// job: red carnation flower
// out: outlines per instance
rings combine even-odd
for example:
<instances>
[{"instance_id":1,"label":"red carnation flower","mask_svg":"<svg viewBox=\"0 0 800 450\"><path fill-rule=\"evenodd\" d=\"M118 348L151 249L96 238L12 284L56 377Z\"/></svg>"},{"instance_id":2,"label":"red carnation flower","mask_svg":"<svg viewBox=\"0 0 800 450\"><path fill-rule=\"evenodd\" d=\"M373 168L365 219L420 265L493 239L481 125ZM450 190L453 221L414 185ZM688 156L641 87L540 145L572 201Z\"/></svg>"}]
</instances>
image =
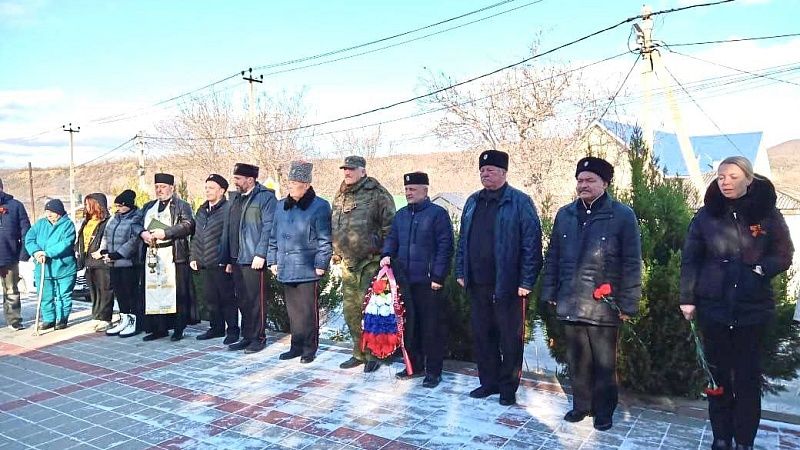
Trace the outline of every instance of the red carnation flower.
<instances>
[{"instance_id":1,"label":"red carnation flower","mask_svg":"<svg viewBox=\"0 0 800 450\"><path fill-rule=\"evenodd\" d=\"M721 385L717 387L710 386L706 387L704 391L706 395L711 396L722 396L724 393L724 389Z\"/></svg>"},{"instance_id":2,"label":"red carnation flower","mask_svg":"<svg viewBox=\"0 0 800 450\"><path fill-rule=\"evenodd\" d=\"M594 290L593 296L595 300L601 301L605 297L610 295L612 291L611 285L608 283L604 283Z\"/></svg>"},{"instance_id":3,"label":"red carnation flower","mask_svg":"<svg viewBox=\"0 0 800 450\"><path fill-rule=\"evenodd\" d=\"M388 280L384 279L379 279L381 280L377 280L373 281L372 285L372 289L373 293L377 293L378 294L383 293L385 292L388 285Z\"/></svg>"}]
</instances>

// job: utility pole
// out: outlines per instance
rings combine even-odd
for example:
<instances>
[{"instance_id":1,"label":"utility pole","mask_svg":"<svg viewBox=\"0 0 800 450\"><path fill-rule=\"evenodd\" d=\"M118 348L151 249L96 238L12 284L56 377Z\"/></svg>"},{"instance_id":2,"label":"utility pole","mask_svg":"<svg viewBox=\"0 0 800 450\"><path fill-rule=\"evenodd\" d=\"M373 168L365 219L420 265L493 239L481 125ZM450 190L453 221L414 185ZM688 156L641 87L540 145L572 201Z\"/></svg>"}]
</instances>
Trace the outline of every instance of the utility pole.
<instances>
[{"instance_id":1,"label":"utility pole","mask_svg":"<svg viewBox=\"0 0 800 450\"><path fill-rule=\"evenodd\" d=\"M72 214L72 218L74 221L75 207L75 191L74 156L74 133L80 132L80 127L72 128L72 123L69 123L69 129L66 125L62 125L62 129L70 134L70 172L69 176L70 194L70 214Z\"/></svg>"},{"instance_id":2,"label":"utility pole","mask_svg":"<svg viewBox=\"0 0 800 450\"><path fill-rule=\"evenodd\" d=\"M254 148L255 134L255 87L254 83L263 83L263 75L261 75L257 78L252 77L252 67L247 70L248 76L245 76L246 71L241 71L244 80L248 81L249 85L249 115L248 119L249 125L249 145L252 152Z\"/></svg>"},{"instance_id":3,"label":"utility pole","mask_svg":"<svg viewBox=\"0 0 800 450\"><path fill-rule=\"evenodd\" d=\"M33 221L34 223L36 220L36 211L33 184L32 167L31 162L28 162L29 187L29 188Z\"/></svg>"},{"instance_id":4,"label":"utility pole","mask_svg":"<svg viewBox=\"0 0 800 450\"><path fill-rule=\"evenodd\" d=\"M652 153L653 145L654 130L652 123L651 97L655 72L653 61L652 30L653 30L652 10L649 6L643 5L641 13L642 20L638 23L634 23L633 27L637 36L637 42L643 62L641 76L644 97L643 126L643 136L645 143Z\"/></svg>"},{"instance_id":5,"label":"utility pole","mask_svg":"<svg viewBox=\"0 0 800 450\"><path fill-rule=\"evenodd\" d=\"M136 142L138 150L138 180L139 188L140 192L144 192L147 188L145 178L145 160L144 149L145 149L143 136L145 132L140 131L136 138Z\"/></svg>"},{"instance_id":6,"label":"utility pole","mask_svg":"<svg viewBox=\"0 0 800 450\"><path fill-rule=\"evenodd\" d=\"M659 51L653 45L652 33L653 27L652 16L652 9L646 5L642 8L642 21L633 26L637 36L640 52L645 63L645 67L642 73L642 80L644 92L644 121L643 132L645 141L650 151L654 152L654 127L652 121L652 102L651 93L654 79L659 79L656 75L657 71L665 67ZM679 147L690 179L699 197L703 197L705 188L697 159L690 140L683 125L682 117L671 86L667 82L667 77L662 76L660 80L662 87L666 94Z\"/></svg>"}]
</instances>

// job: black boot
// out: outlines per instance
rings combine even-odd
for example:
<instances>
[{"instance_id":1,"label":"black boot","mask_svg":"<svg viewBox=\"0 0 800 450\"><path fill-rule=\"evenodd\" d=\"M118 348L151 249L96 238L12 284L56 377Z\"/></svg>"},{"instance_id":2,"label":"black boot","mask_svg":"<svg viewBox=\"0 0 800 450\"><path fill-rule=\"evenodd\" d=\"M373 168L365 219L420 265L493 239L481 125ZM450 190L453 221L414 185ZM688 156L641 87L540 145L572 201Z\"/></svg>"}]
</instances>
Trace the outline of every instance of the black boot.
<instances>
[{"instance_id":1,"label":"black boot","mask_svg":"<svg viewBox=\"0 0 800 450\"><path fill-rule=\"evenodd\" d=\"M712 450L732 450L731 442L730 440L720 439L715 439L712 444L711 447Z\"/></svg>"}]
</instances>

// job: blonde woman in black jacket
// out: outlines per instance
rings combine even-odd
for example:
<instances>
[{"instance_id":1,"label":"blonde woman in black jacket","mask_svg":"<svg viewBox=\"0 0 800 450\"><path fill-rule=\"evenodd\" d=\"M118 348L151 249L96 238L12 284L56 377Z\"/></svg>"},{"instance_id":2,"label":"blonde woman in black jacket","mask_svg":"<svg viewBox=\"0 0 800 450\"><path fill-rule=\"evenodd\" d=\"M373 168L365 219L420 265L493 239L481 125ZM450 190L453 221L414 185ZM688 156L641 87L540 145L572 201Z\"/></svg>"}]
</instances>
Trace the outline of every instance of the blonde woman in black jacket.
<instances>
[{"instance_id":1,"label":"blonde woman in black jacket","mask_svg":"<svg viewBox=\"0 0 800 450\"><path fill-rule=\"evenodd\" d=\"M761 415L761 344L764 331L774 315L775 304L770 283L773 278L791 267L793 247L785 220L776 207L776 192L770 180L754 174L750 160L737 156L724 159L717 170L717 179L708 187L702 207L691 222L682 255L680 308L687 321L697 316L702 331L705 351L715 380L724 390L721 396L709 396L709 414L714 436L712 449L752 449Z\"/></svg>"}]
</instances>

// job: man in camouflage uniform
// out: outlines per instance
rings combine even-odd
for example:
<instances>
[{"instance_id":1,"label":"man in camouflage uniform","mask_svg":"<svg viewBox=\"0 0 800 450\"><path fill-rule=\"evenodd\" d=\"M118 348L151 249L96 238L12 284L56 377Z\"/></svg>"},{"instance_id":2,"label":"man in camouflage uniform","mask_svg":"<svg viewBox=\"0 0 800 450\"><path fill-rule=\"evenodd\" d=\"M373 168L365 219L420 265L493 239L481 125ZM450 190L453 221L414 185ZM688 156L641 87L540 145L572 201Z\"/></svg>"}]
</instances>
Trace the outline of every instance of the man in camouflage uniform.
<instances>
[{"instance_id":1,"label":"man in camouflage uniform","mask_svg":"<svg viewBox=\"0 0 800 450\"><path fill-rule=\"evenodd\" d=\"M379 363L372 355L361 351L360 346L363 314L362 309L364 293L371 279L379 268L380 254L384 239L389 232L395 212L393 197L376 179L367 176L365 158L358 156L348 156L340 167L343 171L344 179L334 199L332 220L334 263L341 259L342 267L343 311L353 342L353 356L339 366L344 369L352 368L366 362L363 372L372 372L378 369Z\"/></svg>"}]
</instances>

